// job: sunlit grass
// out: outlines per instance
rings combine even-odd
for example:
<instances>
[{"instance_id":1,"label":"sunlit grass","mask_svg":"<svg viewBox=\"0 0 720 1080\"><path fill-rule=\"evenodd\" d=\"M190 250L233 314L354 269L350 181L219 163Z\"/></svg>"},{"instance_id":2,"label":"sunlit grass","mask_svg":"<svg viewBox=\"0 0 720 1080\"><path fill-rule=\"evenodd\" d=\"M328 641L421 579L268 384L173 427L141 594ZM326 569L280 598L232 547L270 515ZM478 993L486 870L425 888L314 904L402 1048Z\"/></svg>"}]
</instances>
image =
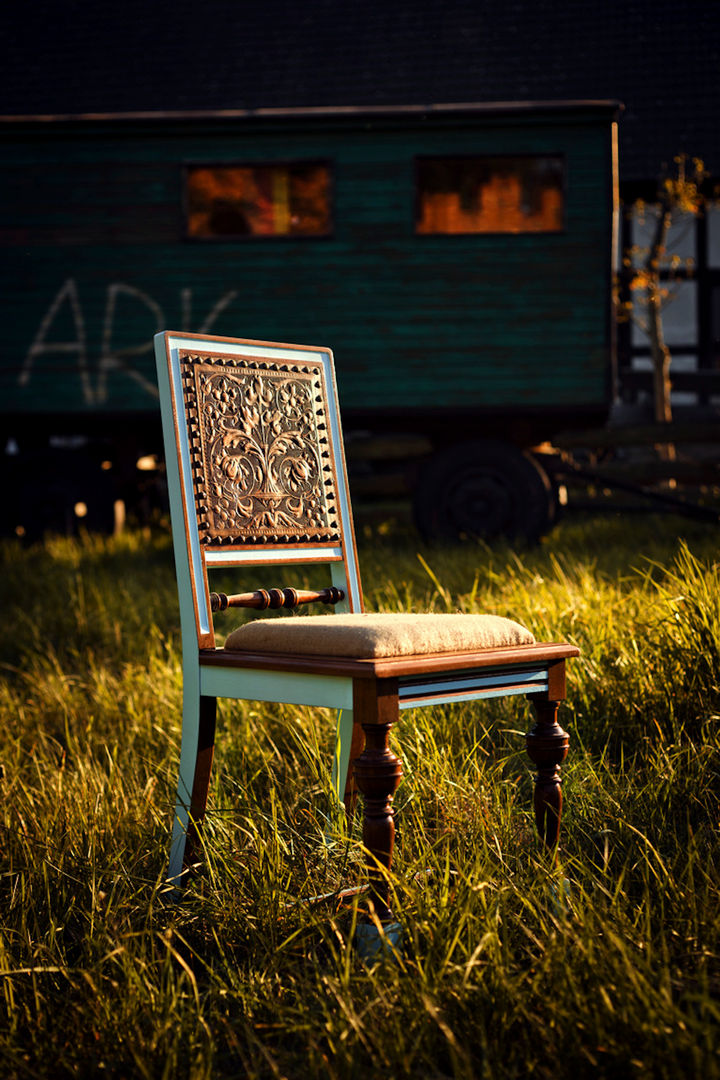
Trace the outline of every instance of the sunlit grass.
<instances>
[{"instance_id":1,"label":"sunlit grass","mask_svg":"<svg viewBox=\"0 0 720 1080\"><path fill-rule=\"evenodd\" d=\"M394 739L406 772L397 796L396 911L404 926L403 952L396 961L365 969L351 948L354 908L294 903L358 880L358 829L347 837L331 808L328 774L334 718L324 711L223 702L204 872L179 896L167 893L164 876L179 743L180 641L170 541L166 536L49 541L38 547L1 546L0 759L4 767L0 816L0 989L6 1017L0 1027L0 1075L10 1077L345 1077L718 1076L720 1004L720 765L720 570L715 560L718 537L710 528L664 518L629 527L626 520L565 524L540 548L518 553L507 547L420 548L409 536L369 533L360 553L369 609L493 611L526 622L540 639L568 639L583 652L570 666L563 724L571 733L561 863L553 870L539 855L531 815L532 779L522 736L532 721L521 699L406 713ZM232 587L285 584L248 577Z\"/></svg>"}]
</instances>

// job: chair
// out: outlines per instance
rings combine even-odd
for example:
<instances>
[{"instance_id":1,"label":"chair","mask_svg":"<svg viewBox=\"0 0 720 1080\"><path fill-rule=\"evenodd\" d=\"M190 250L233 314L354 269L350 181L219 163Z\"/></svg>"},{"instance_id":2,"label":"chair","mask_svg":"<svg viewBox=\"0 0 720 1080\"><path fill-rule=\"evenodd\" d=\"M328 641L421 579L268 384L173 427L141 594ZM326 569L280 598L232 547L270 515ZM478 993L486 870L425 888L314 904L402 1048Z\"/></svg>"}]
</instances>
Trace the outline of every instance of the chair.
<instances>
[{"instance_id":1,"label":"chair","mask_svg":"<svg viewBox=\"0 0 720 1080\"><path fill-rule=\"evenodd\" d=\"M168 332L156 335L155 343L180 607L183 654L183 723L177 799L168 878L177 882L196 858L198 835L206 807L215 735L217 697L329 707L340 712L332 785L351 813L358 790L363 798L363 843L366 850L370 900L381 923L392 924L388 882L394 835L392 800L402 774L401 760L389 749L388 735L403 711L420 706L519 694L529 695L538 720L527 736L527 750L537 769L534 803L537 826L543 844L553 853L558 843L561 810L560 765L567 753L569 738L557 722L558 703L565 697L565 660L579 651L567 643L537 643L530 632L511 620L491 615L364 615L331 352L327 349ZM272 587L232 596L209 591L208 572L220 568L322 563L329 567L329 587L315 591ZM251 620L231 633L222 648L216 645L212 613L231 607L290 609L316 602L334 605L334 613Z\"/></svg>"}]
</instances>

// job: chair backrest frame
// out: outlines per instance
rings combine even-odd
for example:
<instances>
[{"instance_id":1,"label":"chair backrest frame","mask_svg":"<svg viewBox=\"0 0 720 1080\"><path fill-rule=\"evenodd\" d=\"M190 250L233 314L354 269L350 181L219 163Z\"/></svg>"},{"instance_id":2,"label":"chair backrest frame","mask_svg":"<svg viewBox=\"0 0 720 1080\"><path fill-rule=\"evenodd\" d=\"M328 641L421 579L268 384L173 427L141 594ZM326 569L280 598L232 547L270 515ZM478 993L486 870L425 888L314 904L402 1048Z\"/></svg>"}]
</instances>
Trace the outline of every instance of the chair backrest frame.
<instances>
[{"instance_id":1,"label":"chair backrest frame","mask_svg":"<svg viewBox=\"0 0 720 1080\"><path fill-rule=\"evenodd\" d=\"M363 607L332 352L328 349L168 331L154 337L165 446L166 465L184 642L194 638L198 648L215 648L207 570L228 567L328 563L331 582L346 594L337 610L362 611Z\"/></svg>"}]
</instances>

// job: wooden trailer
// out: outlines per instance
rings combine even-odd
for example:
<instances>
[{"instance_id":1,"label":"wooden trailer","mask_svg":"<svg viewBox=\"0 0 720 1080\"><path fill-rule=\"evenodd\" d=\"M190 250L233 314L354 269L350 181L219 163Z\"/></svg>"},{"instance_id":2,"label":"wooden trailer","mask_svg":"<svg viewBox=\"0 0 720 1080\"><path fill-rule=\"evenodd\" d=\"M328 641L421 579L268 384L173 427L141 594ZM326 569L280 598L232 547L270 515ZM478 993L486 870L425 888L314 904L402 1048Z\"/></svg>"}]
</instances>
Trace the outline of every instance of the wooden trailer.
<instances>
[{"instance_id":1,"label":"wooden trailer","mask_svg":"<svg viewBox=\"0 0 720 1080\"><path fill-rule=\"evenodd\" d=\"M211 114L4 118L1 214L3 321L0 397L2 466L10 531L28 534L82 520L92 526L107 525L118 500L133 504L146 484L162 442L151 343L155 331L170 329L330 346L335 354L341 404L357 490L402 471L415 490L416 521L428 536L539 534L553 522L554 486L530 451L560 430L603 424L615 389L611 281L617 196L615 102L239 111Z\"/></svg>"}]
</instances>

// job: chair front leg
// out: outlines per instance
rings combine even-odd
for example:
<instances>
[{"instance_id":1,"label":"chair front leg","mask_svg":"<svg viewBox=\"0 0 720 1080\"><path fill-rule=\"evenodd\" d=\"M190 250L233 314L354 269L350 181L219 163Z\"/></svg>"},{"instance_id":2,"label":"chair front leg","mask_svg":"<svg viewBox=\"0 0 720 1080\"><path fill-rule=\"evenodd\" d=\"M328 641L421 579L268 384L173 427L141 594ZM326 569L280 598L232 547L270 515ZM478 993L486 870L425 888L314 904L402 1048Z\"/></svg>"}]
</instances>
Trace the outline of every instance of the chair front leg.
<instances>
[{"instance_id":1,"label":"chair front leg","mask_svg":"<svg viewBox=\"0 0 720 1080\"><path fill-rule=\"evenodd\" d=\"M534 796L535 819L539 835L546 849L555 852L559 840L562 800L560 766L567 756L569 744L569 736L556 721L560 701L532 697L532 704L537 716L537 723L526 737L527 752L537 769Z\"/></svg>"},{"instance_id":2,"label":"chair front leg","mask_svg":"<svg viewBox=\"0 0 720 1080\"><path fill-rule=\"evenodd\" d=\"M355 782L364 800L363 831L363 843L368 853L367 861L371 900L376 914L382 923L391 923L394 918L389 902L389 872L391 867L395 832L392 800L402 775L402 762L389 748L388 739L391 726L398 718L397 680L362 680L354 682L354 716L356 725L361 723L366 745L354 765Z\"/></svg>"}]
</instances>

